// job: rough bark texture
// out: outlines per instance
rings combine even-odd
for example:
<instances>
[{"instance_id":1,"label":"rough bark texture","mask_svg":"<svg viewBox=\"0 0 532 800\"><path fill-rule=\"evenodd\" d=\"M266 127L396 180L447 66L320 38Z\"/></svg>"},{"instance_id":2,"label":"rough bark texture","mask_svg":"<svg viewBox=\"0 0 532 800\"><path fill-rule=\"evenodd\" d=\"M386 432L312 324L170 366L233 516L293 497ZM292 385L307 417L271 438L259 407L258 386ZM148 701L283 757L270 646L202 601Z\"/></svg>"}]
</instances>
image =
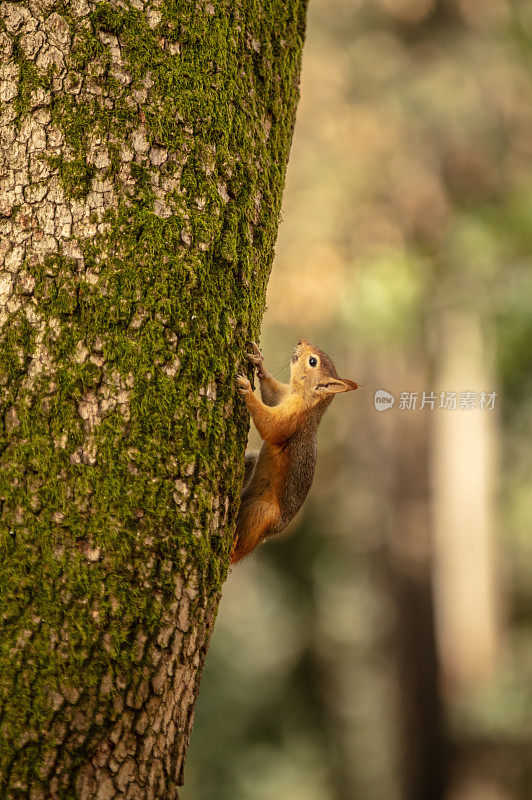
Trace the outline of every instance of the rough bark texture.
<instances>
[{"instance_id":1,"label":"rough bark texture","mask_svg":"<svg viewBox=\"0 0 532 800\"><path fill-rule=\"evenodd\" d=\"M168 0L106 2L30 0L23 3L0 2L0 175L2 195L0 209L0 381L1 403L0 539L1 631L0 668L0 798L164 799L177 797L199 678L227 566L243 466L247 419L233 387L248 339L259 334L296 104L305 12L305 0L241 0L235 3Z\"/></svg>"}]
</instances>

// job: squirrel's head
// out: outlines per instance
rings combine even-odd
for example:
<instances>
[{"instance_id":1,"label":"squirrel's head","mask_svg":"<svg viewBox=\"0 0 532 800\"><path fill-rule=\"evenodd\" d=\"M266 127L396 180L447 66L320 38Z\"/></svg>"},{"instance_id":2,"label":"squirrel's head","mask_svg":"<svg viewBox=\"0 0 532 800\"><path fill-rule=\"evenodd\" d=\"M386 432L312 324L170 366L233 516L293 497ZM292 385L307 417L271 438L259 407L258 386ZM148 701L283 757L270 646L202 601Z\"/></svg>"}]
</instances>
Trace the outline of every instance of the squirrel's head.
<instances>
[{"instance_id":1,"label":"squirrel's head","mask_svg":"<svg viewBox=\"0 0 532 800\"><path fill-rule=\"evenodd\" d=\"M304 395L313 404L324 402L329 403L335 394L354 390L358 388L357 384L351 380L339 378L334 364L328 355L305 339L301 339L295 348L291 360L291 385Z\"/></svg>"}]
</instances>

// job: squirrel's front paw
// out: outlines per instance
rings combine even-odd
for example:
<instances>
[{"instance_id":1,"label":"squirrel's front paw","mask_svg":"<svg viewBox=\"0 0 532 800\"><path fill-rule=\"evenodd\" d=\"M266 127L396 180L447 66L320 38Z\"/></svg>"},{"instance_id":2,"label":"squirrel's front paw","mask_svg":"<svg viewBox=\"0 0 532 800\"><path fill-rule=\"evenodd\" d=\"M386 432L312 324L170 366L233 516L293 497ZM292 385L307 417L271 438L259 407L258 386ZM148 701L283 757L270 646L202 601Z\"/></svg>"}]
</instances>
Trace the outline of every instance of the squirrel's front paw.
<instances>
[{"instance_id":1,"label":"squirrel's front paw","mask_svg":"<svg viewBox=\"0 0 532 800\"><path fill-rule=\"evenodd\" d=\"M253 391L252 390L251 384L247 377L241 375L237 375L236 379L241 395L244 396L249 392Z\"/></svg>"},{"instance_id":2,"label":"squirrel's front paw","mask_svg":"<svg viewBox=\"0 0 532 800\"><path fill-rule=\"evenodd\" d=\"M264 363L264 359L260 350L257 344L253 342L252 344L253 352L246 354L249 361L254 364L257 369L257 374L259 378L265 377Z\"/></svg>"}]
</instances>

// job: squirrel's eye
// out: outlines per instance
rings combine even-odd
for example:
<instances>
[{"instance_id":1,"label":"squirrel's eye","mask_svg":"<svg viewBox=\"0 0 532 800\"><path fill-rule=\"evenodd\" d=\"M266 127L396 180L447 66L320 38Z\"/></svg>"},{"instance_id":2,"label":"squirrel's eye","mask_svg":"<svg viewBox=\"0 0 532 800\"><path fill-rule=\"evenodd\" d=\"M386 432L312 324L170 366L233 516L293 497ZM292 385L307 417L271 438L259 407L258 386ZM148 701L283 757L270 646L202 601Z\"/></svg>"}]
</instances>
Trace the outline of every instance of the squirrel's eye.
<instances>
[{"instance_id":1,"label":"squirrel's eye","mask_svg":"<svg viewBox=\"0 0 532 800\"><path fill-rule=\"evenodd\" d=\"M315 367L316 366L318 362L316 357L315 356L311 356L310 358L309 356L309 364L311 367Z\"/></svg>"}]
</instances>

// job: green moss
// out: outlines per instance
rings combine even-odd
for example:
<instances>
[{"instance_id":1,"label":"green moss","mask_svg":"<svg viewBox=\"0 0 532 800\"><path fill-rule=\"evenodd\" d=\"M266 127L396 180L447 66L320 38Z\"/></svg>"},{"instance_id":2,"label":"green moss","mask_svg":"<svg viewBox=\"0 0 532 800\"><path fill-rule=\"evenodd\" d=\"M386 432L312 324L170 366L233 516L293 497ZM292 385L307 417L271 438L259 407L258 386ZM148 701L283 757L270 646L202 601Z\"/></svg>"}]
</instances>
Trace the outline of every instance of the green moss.
<instances>
[{"instance_id":1,"label":"green moss","mask_svg":"<svg viewBox=\"0 0 532 800\"><path fill-rule=\"evenodd\" d=\"M90 189L92 181L96 173L96 169L93 164L88 164L84 156L81 156L71 161L65 160L63 156L55 156L48 159L51 168L58 171L61 178L67 198L82 199L87 195Z\"/></svg>"},{"instance_id":2,"label":"green moss","mask_svg":"<svg viewBox=\"0 0 532 800\"><path fill-rule=\"evenodd\" d=\"M95 29L99 29L117 35L121 33L125 23L131 25L131 18L128 18L128 12L111 7L109 3L102 2L97 4L96 9L91 15L91 20Z\"/></svg>"},{"instance_id":3,"label":"green moss","mask_svg":"<svg viewBox=\"0 0 532 800\"><path fill-rule=\"evenodd\" d=\"M85 267L60 255L24 265L35 281L33 296L44 324L41 345L55 366L51 377L43 372L31 388L23 382L37 336L22 310L11 317L0 348L4 411L15 405L20 424L2 435L0 582L6 595L0 599L8 634L0 638L1 692L11 698L0 724L0 763L22 774L35 771L44 752L38 748L16 751L17 732L50 726L49 692L66 684L83 685L86 698L108 670L130 684L136 662L135 631L154 637L173 598L175 574L192 570L200 576L198 607L218 595L226 573L239 492L248 419L233 385L249 340L259 338L295 108L305 4L295 1L270 3L265 14L247 0L236 10L231 3L214 4L214 14L183 0L169 0L162 5L160 22L151 29L143 12L99 3L91 13L89 28L78 30L65 2L56 6L76 34L65 86L76 86L79 75L99 88L96 94L52 90L51 75L41 75L17 44L15 58L20 67L16 117L23 121L36 85L52 91L52 122L64 135L65 152L50 159L68 198L83 200L101 177L110 182L118 204L104 213L105 229L80 242ZM79 451L88 440L78 404L113 375L128 386L128 415L112 406L90 436L95 456ZM121 147L142 123L148 143L168 150L168 160L155 170L148 160L130 163L130 181L122 179ZM89 159L89 133L108 143L110 166L100 175ZM225 530L210 536L213 497L230 498L230 519ZM153 175L178 181L178 188L166 196L171 215L159 215ZM117 36L130 84L119 82L104 34ZM192 468L194 498L184 511L174 499L177 481L189 482ZM93 355L97 338L103 343L104 370L97 357L77 363L80 343ZM79 542L100 548L102 560L88 563ZM17 638L26 628L35 631L29 646L15 648ZM149 88L141 119L132 94L144 91ZM162 368L180 359L175 378ZM86 280L86 271L98 273L97 284ZM104 631L109 636L110 650L100 646ZM215 401L204 392L208 385L216 387ZM59 631L62 647L49 645ZM272 122L269 137L264 134L264 121ZM107 721L115 712L102 706ZM103 221L93 212L92 224Z\"/></svg>"},{"instance_id":4,"label":"green moss","mask_svg":"<svg viewBox=\"0 0 532 800\"><path fill-rule=\"evenodd\" d=\"M13 102L13 106L15 114L15 121L18 127L22 118L29 110L32 93L38 88L48 89L50 86L51 77L53 73L51 70L44 74L39 71L33 61L29 60L26 56L19 42L19 37L15 37L13 41L13 57L14 63L19 65L19 74L17 94Z\"/></svg>"}]
</instances>

